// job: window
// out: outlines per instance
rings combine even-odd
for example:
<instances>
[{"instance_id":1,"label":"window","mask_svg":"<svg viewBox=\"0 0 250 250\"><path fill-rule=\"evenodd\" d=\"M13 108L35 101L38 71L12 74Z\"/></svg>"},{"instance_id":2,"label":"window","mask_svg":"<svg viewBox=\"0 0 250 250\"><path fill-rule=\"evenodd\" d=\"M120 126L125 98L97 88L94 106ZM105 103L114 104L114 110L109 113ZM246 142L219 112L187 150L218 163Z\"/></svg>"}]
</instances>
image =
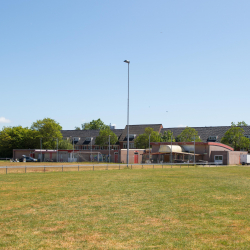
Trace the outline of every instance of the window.
<instances>
[{"instance_id":1,"label":"window","mask_svg":"<svg viewBox=\"0 0 250 250\"><path fill-rule=\"evenodd\" d=\"M221 155L216 155L215 154L214 159L215 164L223 164L223 156Z\"/></svg>"},{"instance_id":2,"label":"window","mask_svg":"<svg viewBox=\"0 0 250 250\"><path fill-rule=\"evenodd\" d=\"M216 155L215 158L215 160L223 160L223 156L219 155Z\"/></svg>"}]
</instances>

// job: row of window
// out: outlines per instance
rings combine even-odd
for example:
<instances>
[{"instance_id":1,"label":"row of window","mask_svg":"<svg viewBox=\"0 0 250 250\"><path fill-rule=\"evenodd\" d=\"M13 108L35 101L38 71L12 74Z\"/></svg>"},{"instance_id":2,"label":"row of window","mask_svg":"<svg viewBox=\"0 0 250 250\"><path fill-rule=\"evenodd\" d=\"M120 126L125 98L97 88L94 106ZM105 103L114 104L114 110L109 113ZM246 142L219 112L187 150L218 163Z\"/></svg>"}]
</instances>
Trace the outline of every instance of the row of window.
<instances>
[{"instance_id":1,"label":"row of window","mask_svg":"<svg viewBox=\"0 0 250 250\"><path fill-rule=\"evenodd\" d=\"M129 148L131 149L135 149L135 147L134 143L129 143ZM127 143L123 143L123 149L127 149Z\"/></svg>"},{"instance_id":2,"label":"row of window","mask_svg":"<svg viewBox=\"0 0 250 250\"><path fill-rule=\"evenodd\" d=\"M85 145L81 146L75 146L75 149L78 150L91 150L91 145ZM93 147L92 145L92 150L100 150L109 149L109 146L102 146L94 145ZM119 149L119 146L115 145L111 145L110 148L110 149L117 150ZM130 143L129 146L130 149L135 149L135 147L134 143ZM127 143L123 143L123 149L127 149Z\"/></svg>"},{"instance_id":3,"label":"row of window","mask_svg":"<svg viewBox=\"0 0 250 250\"><path fill-rule=\"evenodd\" d=\"M91 146L89 145L85 145L83 146L75 146L75 149L78 150L91 150ZM102 146L94 145L96 146L92 146L92 150L102 150L109 149L109 147L109 146ZM118 150L119 148L119 146L113 145L111 146L110 147L110 149L113 150Z\"/></svg>"}]
</instances>

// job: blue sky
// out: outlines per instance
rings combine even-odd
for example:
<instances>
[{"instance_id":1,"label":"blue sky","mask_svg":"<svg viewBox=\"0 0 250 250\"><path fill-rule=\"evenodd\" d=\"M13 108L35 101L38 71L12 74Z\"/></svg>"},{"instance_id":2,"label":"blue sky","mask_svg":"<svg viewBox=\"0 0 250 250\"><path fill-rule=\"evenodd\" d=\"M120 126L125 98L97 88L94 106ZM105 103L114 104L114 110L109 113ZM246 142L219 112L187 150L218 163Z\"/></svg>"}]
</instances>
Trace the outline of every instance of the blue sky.
<instances>
[{"instance_id":1,"label":"blue sky","mask_svg":"<svg viewBox=\"0 0 250 250\"><path fill-rule=\"evenodd\" d=\"M116 124L116 128L124 128L127 122L127 64L122 61L126 59L130 60L130 124L146 124L159 123L166 127L191 126L222 126L243 120L250 125L249 113L250 73L249 67L250 49L249 15L250 7L250 0L211 0L207 1L193 0L150 0L130 0L126 1L112 0L102 1L98 0L86 1L44 0L40 1L22 0L1 1L0 12L0 81L1 85L0 110L0 130L4 126L17 126L30 127L34 121L48 117L56 120L65 129L73 129L85 122L100 118L107 124Z\"/></svg>"}]
</instances>

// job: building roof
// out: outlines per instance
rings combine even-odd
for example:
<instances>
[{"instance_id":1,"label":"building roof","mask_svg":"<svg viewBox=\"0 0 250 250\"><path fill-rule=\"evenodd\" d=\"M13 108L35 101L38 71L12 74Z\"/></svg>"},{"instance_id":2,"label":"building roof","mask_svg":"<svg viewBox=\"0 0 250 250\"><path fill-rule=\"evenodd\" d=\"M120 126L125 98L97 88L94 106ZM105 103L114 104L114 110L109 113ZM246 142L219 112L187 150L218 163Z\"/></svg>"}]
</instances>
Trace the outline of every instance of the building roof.
<instances>
[{"instance_id":1,"label":"building roof","mask_svg":"<svg viewBox=\"0 0 250 250\"><path fill-rule=\"evenodd\" d=\"M162 128L162 124L145 124L141 125L129 125L129 134L131 135L135 135L137 136L144 133L146 128L148 127L153 128L153 130L159 133L161 133L160 132ZM127 141L127 126L126 126L121 135L119 141ZM135 137L133 139L132 137L130 141L133 141Z\"/></svg>"},{"instance_id":2,"label":"building roof","mask_svg":"<svg viewBox=\"0 0 250 250\"><path fill-rule=\"evenodd\" d=\"M190 127L196 129L203 143L209 141L209 137L212 136L217 136L217 140L216 138L215 142L220 142L222 137L224 136L225 132L231 128L231 126L218 126L214 127L210 126L212 127ZM161 131L162 135L165 131L171 130L169 131L173 132L173 136L174 138L178 136L186 127L179 127L175 128L163 128ZM243 128L245 132L244 135L250 135L250 126L244 126L240 127Z\"/></svg>"},{"instance_id":3,"label":"building roof","mask_svg":"<svg viewBox=\"0 0 250 250\"><path fill-rule=\"evenodd\" d=\"M195 129L198 133L202 142L206 142L211 141L216 142L220 142L222 137L224 136L225 132L231 128L231 126L212 126L208 127L190 127ZM162 134L169 130L173 132L173 138L177 137L186 127L167 128L163 128L161 124L143 124L141 125L129 125L129 134L135 136L134 138L130 138L130 141L133 141L136 136L145 133L145 128L149 127L155 129L153 130ZM99 134L99 130L61 130L62 134L64 138L79 138L79 141L75 140L75 145L83 145L90 144L90 142L85 139L93 137L92 141L92 145L95 145L95 139ZM127 126L123 129L111 129L117 136L119 142L127 141ZM244 135L250 135L250 126L241 126L245 130ZM209 140L209 137L216 137L216 140Z\"/></svg>"},{"instance_id":4,"label":"building roof","mask_svg":"<svg viewBox=\"0 0 250 250\"><path fill-rule=\"evenodd\" d=\"M231 147L222 143L218 142L197 142L195 144L196 146L199 145L217 146L227 149L231 151L233 151L235 150ZM179 146L188 145L194 145L194 142L171 142L173 143L169 142L152 142L149 144L154 145L181 145Z\"/></svg>"},{"instance_id":5,"label":"building roof","mask_svg":"<svg viewBox=\"0 0 250 250\"><path fill-rule=\"evenodd\" d=\"M63 138L75 138L75 140L74 144L77 145L89 145L91 144L91 140L89 140L89 138L93 138L92 141L92 145L95 145L95 140L98 135L99 137L99 131L101 130L61 130L61 132L63 136ZM111 131L115 133L119 141L119 138L122 133L123 129L111 129Z\"/></svg>"}]
</instances>

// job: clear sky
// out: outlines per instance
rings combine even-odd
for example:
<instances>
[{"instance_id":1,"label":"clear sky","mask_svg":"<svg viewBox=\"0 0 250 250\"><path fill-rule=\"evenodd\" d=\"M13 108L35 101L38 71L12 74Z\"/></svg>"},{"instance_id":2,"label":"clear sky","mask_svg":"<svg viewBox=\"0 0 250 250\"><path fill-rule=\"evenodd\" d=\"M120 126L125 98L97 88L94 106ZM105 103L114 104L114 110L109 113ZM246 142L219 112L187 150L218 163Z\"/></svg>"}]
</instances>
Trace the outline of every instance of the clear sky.
<instances>
[{"instance_id":1,"label":"clear sky","mask_svg":"<svg viewBox=\"0 0 250 250\"><path fill-rule=\"evenodd\" d=\"M4 0L0 6L0 82L1 86L0 105L0 130L4 126L18 126L29 127L37 120L49 117L56 120L65 129L73 129L85 122L100 118L107 124L116 124L116 128L124 128L127 122L128 66L123 60L130 60L130 124L161 124L165 127L192 126L222 126L243 120L250 125L249 111L250 75L249 65L250 51L250 0L129 0L125 1L117 0L71 0Z\"/></svg>"}]
</instances>

